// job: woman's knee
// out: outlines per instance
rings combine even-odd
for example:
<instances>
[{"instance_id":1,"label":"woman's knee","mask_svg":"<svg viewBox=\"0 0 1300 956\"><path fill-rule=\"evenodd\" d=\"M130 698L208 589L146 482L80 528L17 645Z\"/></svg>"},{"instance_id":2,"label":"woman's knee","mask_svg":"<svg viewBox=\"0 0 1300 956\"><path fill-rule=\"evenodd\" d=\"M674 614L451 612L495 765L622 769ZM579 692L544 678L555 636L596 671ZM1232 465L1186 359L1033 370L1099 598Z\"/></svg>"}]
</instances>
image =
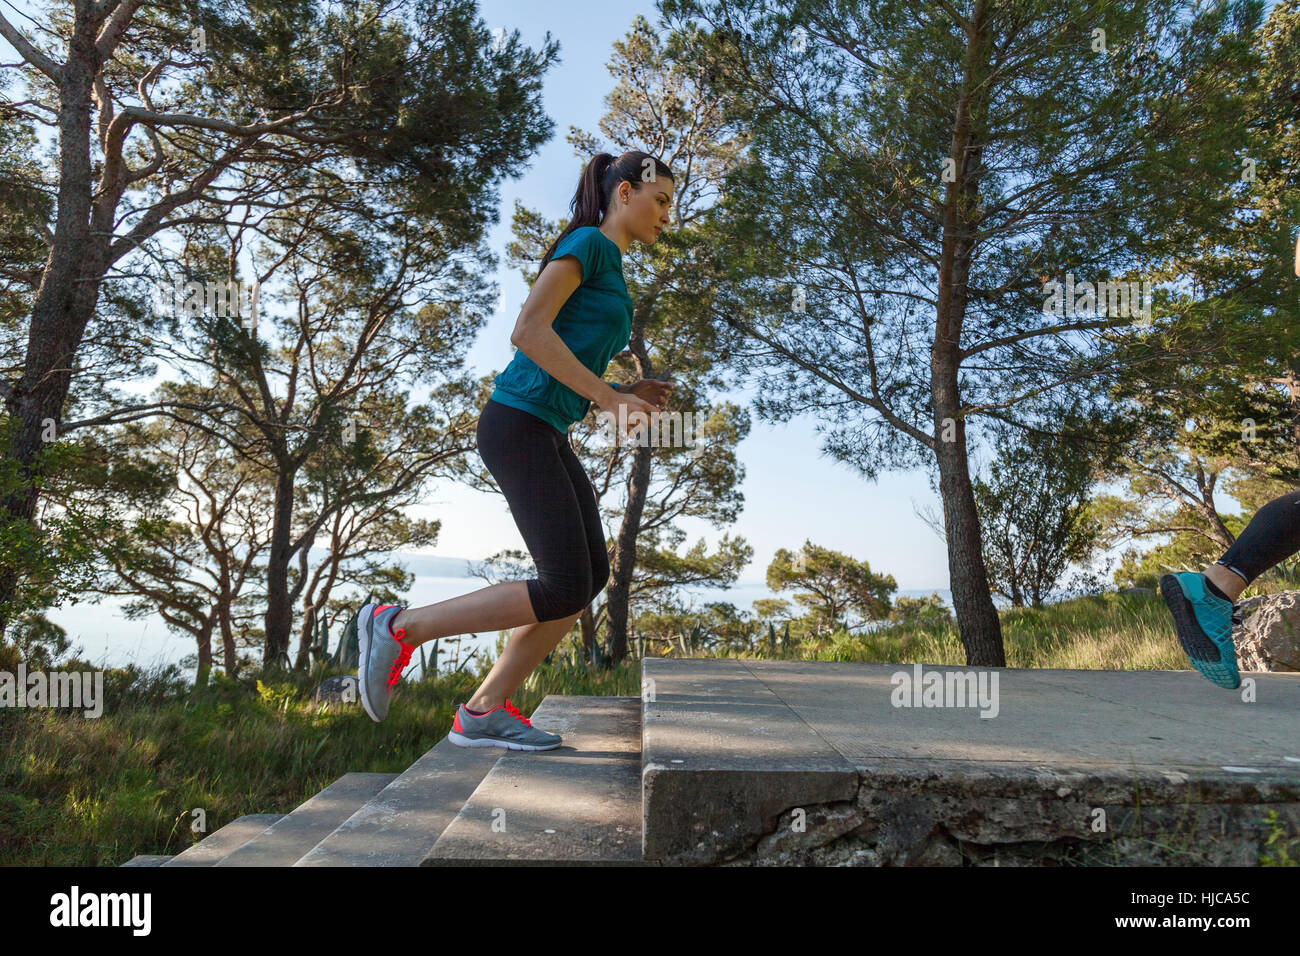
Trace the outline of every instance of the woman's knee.
<instances>
[{"instance_id":1,"label":"woman's knee","mask_svg":"<svg viewBox=\"0 0 1300 956\"><path fill-rule=\"evenodd\" d=\"M547 616L544 620L551 620L573 616L582 612L592 600L592 586L590 574L575 574L560 577L548 575L540 576L541 589L545 600Z\"/></svg>"}]
</instances>

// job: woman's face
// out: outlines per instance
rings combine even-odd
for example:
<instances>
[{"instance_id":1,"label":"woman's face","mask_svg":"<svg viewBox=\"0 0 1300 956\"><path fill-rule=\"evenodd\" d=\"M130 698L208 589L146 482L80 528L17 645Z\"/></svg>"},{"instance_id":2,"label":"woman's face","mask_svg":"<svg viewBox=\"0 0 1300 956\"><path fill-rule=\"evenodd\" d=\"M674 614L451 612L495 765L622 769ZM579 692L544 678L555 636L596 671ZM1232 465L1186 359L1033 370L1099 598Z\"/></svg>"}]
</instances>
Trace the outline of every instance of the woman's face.
<instances>
[{"instance_id":1,"label":"woman's face","mask_svg":"<svg viewBox=\"0 0 1300 956\"><path fill-rule=\"evenodd\" d=\"M642 182L639 189L626 181L620 183L614 199L633 238L647 245L652 244L669 222L673 200L674 184L672 179L659 175L655 182ZM624 197L629 201L623 206Z\"/></svg>"}]
</instances>

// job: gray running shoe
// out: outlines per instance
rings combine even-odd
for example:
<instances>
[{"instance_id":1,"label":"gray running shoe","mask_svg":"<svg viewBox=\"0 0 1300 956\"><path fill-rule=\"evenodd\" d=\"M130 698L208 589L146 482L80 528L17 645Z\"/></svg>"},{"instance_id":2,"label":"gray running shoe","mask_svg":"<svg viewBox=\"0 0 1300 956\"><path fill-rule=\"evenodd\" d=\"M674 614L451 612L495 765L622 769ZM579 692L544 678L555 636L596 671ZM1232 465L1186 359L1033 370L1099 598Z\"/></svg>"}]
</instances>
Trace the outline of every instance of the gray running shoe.
<instances>
[{"instance_id":1,"label":"gray running shoe","mask_svg":"<svg viewBox=\"0 0 1300 956\"><path fill-rule=\"evenodd\" d=\"M392 687L396 684L402 670L409 662L416 645L408 645L401 641L405 634L405 629L392 630L391 621L403 609L397 605L382 606L367 604L359 611L357 624L359 667L358 681L364 710L376 723L384 720L387 715Z\"/></svg>"},{"instance_id":2,"label":"gray running shoe","mask_svg":"<svg viewBox=\"0 0 1300 956\"><path fill-rule=\"evenodd\" d=\"M563 741L560 735L546 732L534 727L507 699L504 705L496 707L480 716L472 715L463 704L459 706L448 738L453 744L464 747L497 747L531 751L555 749Z\"/></svg>"}]
</instances>

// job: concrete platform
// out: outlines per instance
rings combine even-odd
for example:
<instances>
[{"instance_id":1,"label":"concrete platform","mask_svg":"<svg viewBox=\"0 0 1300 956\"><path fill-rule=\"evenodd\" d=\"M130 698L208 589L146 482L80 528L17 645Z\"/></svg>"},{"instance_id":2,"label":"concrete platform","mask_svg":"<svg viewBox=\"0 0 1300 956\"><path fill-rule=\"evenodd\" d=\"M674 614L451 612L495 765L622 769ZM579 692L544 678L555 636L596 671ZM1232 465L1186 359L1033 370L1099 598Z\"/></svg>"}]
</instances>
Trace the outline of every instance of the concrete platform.
<instances>
[{"instance_id":1,"label":"concrete platform","mask_svg":"<svg viewBox=\"0 0 1300 956\"><path fill-rule=\"evenodd\" d=\"M1170 828L1184 832L1188 863L1252 862L1266 831L1263 816L1275 809L1292 833L1300 833L1300 674L1254 673L1255 702L1211 684L1194 671L1112 671L984 669L923 665L920 689L932 670L946 677L985 671L985 706L928 705L919 691L915 707L901 706L899 673L917 680L915 665L658 658L643 662L643 845L645 860L673 864L850 862L872 864L977 862L999 849L1067 854L1088 847L1124 854Z\"/></svg>"},{"instance_id":2,"label":"concrete platform","mask_svg":"<svg viewBox=\"0 0 1300 956\"><path fill-rule=\"evenodd\" d=\"M424 866L509 864L582 865L639 865L641 861L640 719L641 703L639 698L548 695L530 718L536 727L563 735L563 744L555 750L532 752L503 750L495 763L426 856Z\"/></svg>"}]
</instances>

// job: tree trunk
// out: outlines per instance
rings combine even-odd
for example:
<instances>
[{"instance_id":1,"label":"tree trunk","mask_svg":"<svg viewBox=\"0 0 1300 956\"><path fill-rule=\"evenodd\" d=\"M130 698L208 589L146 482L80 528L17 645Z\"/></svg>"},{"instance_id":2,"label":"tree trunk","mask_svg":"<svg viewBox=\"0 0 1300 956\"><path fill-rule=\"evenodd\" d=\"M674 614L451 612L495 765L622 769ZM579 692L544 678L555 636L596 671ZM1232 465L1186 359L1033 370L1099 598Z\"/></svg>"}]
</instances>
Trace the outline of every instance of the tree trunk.
<instances>
[{"instance_id":1,"label":"tree trunk","mask_svg":"<svg viewBox=\"0 0 1300 956\"><path fill-rule=\"evenodd\" d=\"M590 603L583 610L579 618L581 637L582 651L586 656L586 660L593 660L592 653L595 643L596 633L594 616Z\"/></svg>"},{"instance_id":2,"label":"tree trunk","mask_svg":"<svg viewBox=\"0 0 1300 956\"><path fill-rule=\"evenodd\" d=\"M198 637L198 660L195 684L196 687L206 687L213 662L211 639L215 624L216 613L210 613L205 620L201 631Z\"/></svg>"},{"instance_id":3,"label":"tree trunk","mask_svg":"<svg viewBox=\"0 0 1300 956\"><path fill-rule=\"evenodd\" d=\"M21 485L0 504L0 517L8 524L34 521L38 497L36 460L42 448L46 420L51 420L58 435L62 410L69 390L76 351L94 311L107 255L107 234L97 236L92 228L92 173L89 144L92 111L91 93L99 65L87 7L76 5L74 30L59 90L59 159L60 181L53 241L35 298L23 373L5 402L11 419L10 444L4 454L17 464ZM0 569L0 638L12 617L11 603L24 572L20 558Z\"/></svg>"},{"instance_id":4,"label":"tree trunk","mask_svg":"<svg viewBox=\"0 0 1300 956\"><path fill-rule=\"evenodd\" d=\"M964 426L960 419L956 419L956 441L936 443L948 551L950 579L960 638L965 649L969 666L1006 666L999 618L989 590L982 552L981 534L969 472Z\"/></svg>"},{"instance_id":5,"label":"tree trunk","mask_svg":"<svg viewBox=\"0 0 1300 956\"><path fill-rule=\"evenodd\" d=\"M1218 543L1225 551L1232 546L1235 538L1223 522L1217 510L1214 495L1219 473L1215 472L1208 477L1199 457L1196 461L1196 480L1201 499L1199 504L1202 512L1211 526L1211 532Z\"/></svg>"},{"instance_id":6,"label":"tree trunk","mask_svg":"<svg viewBox=\"0 0 1300 956\"><path fill-rule=\"evenodd\" d=\"M303 601L303 618L300 626L298 646L294 661L294 669L301 670L310 667L310 649L315 639L317 608L314 603L312 596L308 595Z\"/></svg>"},{"instance_id":7,"label":"tree trunk","mask_svg":"<svg viewBox=\"0 0 1300 956\"><path fill-rule=\"evenodd\" d=\"M631 582L635 568L636 544L650 481L653 449L647 444L634 447L632 467L628 482L627 506L624 513L611 562L611 579L607 593L607 611L608 653L612 666L620 663L628 656L628 625Z\"/></svg>"},{"instance_id":8,"label":"tree trunk","mask_svg":"<svg viewBox=\"0 0 1300 956\"><path fill-rule=\"evenodd\" d=\"M330 555L325 566L329 569L322 583L317 576L308 587L307 558L315 534L309 535L303 544L300 557L302 574L296 590L302 595L304 613L295 669L304 669L310 666L310 647L314 643L318 620L318 616L326 613L329 599L339 571L340 559L338 555L347 550L336 529L330 539Z\"/></svg>"},{"instance_id":9,"label":"tree trunk","mask_svg":"<svg viewBox=\"0 0 1300 956\"><path fill-rule=\"evenodd\" d=\"M272 667L287 651L290 639L292 616L287 580L288 564L291 556L290 545L294 483L294 475L281 466L276 483L272 533L266 573L267 589L267 606L264 618L265 632L263 667Z\"/></svg>"},{"instance_id":10,"label":"tree trunk","mask_svg":"<svg viewBox=\"0 0 1300 956\"><path fill-rule=\"evenodd\" d=\"M237 678L239 671L238 658L228 604L219 615L219 621L222 637L224 666L228 678Z\"/></svg>"},{"instance_id":11,"label":"tree trunk","mask_svg":"<svg viewBox=\"0 0 1300 956\"><path fill-rule=\"evenodd\" d=\"M1014 547L1008 545L1007 552L1007 559L1009 571L1010 599L1013 607L1024 607L1026 603L1018 569L1016 565Z\"/></svg>"},{"instance_id":12,"label":"tree trunk","mask_svg":"<svg viewBox=\"0 0 1300 956\"><path fill-rule=\"evenodd\" d=\"M218 584L218 604L213 610L213 618L220 631L222 639L224 667L228 678L238 677L238 658L234 640L232 616L233 598L233 589L229 570L223 555L221 563L221 572ZM240 577L241 583L243 579L242 573Z\"/></svg>"}]
</instances>

